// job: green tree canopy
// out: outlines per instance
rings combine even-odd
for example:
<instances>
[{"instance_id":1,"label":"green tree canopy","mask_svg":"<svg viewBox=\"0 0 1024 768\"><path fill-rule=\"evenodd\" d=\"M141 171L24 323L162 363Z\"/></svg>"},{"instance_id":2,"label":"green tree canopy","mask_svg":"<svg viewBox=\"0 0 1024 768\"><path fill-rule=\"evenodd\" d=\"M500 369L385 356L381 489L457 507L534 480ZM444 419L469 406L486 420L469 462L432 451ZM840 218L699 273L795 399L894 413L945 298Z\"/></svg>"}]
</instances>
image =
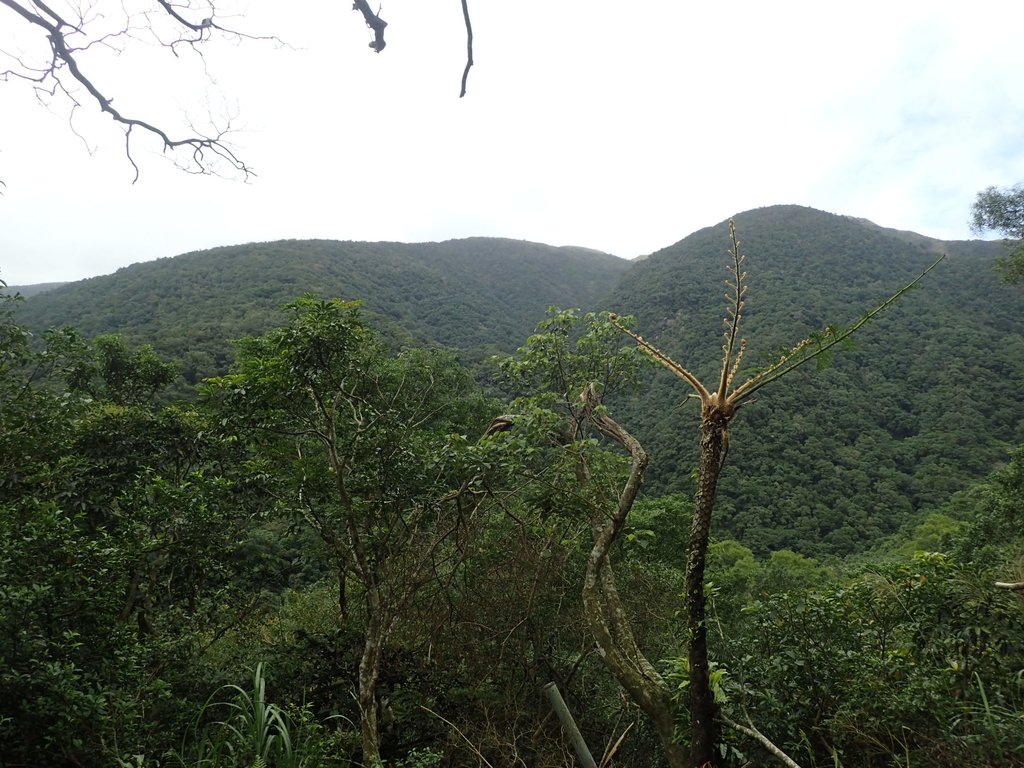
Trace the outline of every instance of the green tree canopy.
<instances>
[{"instance_id":1,"label":"green tree canopy","mask_svg":"<svg viewBox=\"0 0 1024 768\"><path fill-rule=\"evenodd\" d=\"M450 352L438 349L408 349L393 355L362 319L358 303L305 297L288 305L293 320L286 326L241 343L232 374L211 381L207 392L223 409L223 423L266 458L266 468L277 480L281 510L304 520L325 544L338 577L339 621L348 619L348 582L361 598L362 649L357 682L363 765L381 766L378 687L386 644L420 592L449 573L459 560L458 546L453 546L469 508L482 496L473 494L464 480L466 434L482 432L488 412L467 371L458 366Z\"/></svg>"},{"instance_id":2,"label":"green tree canopy","mask_svg":"<svg viewBox=\"0 0 1024 768\"><path fill-rule=\"evenodd\" d=\"M994 231L1003 235L1011 241L1011 252L997 263L1006 282L1014 284L1024 283L1024 183L1018 183L1012 187L1003 189L991 186L979 192L972 208L971 223L972 230L979 234L988 231Z\"/></svg>"}]
</instances>

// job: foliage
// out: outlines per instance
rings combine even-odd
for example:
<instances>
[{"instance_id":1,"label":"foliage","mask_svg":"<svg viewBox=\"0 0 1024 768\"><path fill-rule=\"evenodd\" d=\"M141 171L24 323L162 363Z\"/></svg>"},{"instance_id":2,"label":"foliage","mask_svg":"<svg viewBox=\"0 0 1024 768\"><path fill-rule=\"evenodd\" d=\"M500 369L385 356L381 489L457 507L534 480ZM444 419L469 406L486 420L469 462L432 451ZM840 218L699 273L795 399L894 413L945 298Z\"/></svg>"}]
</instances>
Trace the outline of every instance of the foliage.
<instances>
[{"instance_id":1,"label":"foliage","mask_svg":"<svg viewBox=\"0 0 1024 768\"><path fill-rule=\"evenodd\" d=\"M230 341L264 333L282 322L281 306L306 292L364 301L366 314L391 346L433 343L459 349L468 361L481 361L494 352L510 352L533 328L538 318L550 304L593 307L611 288L629 264L613 256L579 248L558 248L525 242L487 238L473 238L442 243L407 244L322 241L283 241L224 247L136 265L29 298L19 310L20 321L36 329L69 324L88 336L116 331L135 344L150 343L159 354L179 361L183 380L175 390L179 395L194 391L204 377L225 374L233 357Z\"/></svg>"},{"instance_id":2,"label":"foliage","mask_svg":"<svg viewBox=\"0 0 1024 768\"><path fill-rule=\"evenodd\" d=\"M741 618L723 631L724 662L744 686L737 704L755 716L762 730L773 734L801 764L861 766L889 764L900 755L915 765L1010 765L1021 746L1024 701L1018 673L1024 663L1024 648L1020 634L1024 619L1015 600L990 588L974 571L943 555L922 554L912 561L871 569L815 589L774 594L749 603Z\"/></svg>"},{"instance_id":3,"label":"foliage","mask_svg":"<svg viewBox=\"0 0 1024 768\"><path fill-rule=\"evenodd\" d=\"M971 210L971 229L979 234L989 231L996 231L1010 240L1010 253L997 263L1005 281L1012 284L1024 283L1024 184L1018 184L1010 188L1002 189L991 186L979 192Z\"/></svg>"},{"instance_id":4,"label":"foliage","mask_svg":"<svg viewBox=\"0 0 1024 768\"><path fill-rule=\"evenodd\" d=\"M16 320L11 298L0 298L0 721L0 763L7 765L240 765L291 759L311 766L363 761L359 677L372 615L369 584L330 533L348 530L337 467L353 502L348 511L381 570L374 572L396 619L382 644L376 689L382 757L389 765L569 766L575 760L537 690L556 680L594 751L619 742L616 764L657 768L660 750L656 730L607 673L578 598L595 537L630 474L630 462L594 425L576 394L590 379L604 383L598 415L642 424L656 462L673 462L631 511L609 559L634 638L678 695L691 685L679 596L695 456L679 450L678 396L653 379L658 419L630 402L639 353L621 348L604 315L555 310L503 370L504 407L482 397L448 351L395 347L405 332L377 335L354 303L303 299L291 305L288 324L240 344L238 366L198 404L161 405L172 368L153 351L113 336L90 340L70 330L35 333ZM798 373L766 399L746 406L734 433L723 487L738 489L715 512L720 537L707 551L712 684L724 716L756 726L807 766L1021 766L1024 726L1024 621L1019 593L992 588L993 581L1024 579L1024 458L1018 377L1021 354L1016 293L991 303L987 244L964 245L916 299L925 309L866 331L860 346L811 378ZM758 292L744 313L773 350L791 333L833 315L831 300L852 310L935 246L933 241L803 209L766 209L749 215L748 242L772 256L756 266ZM699 258L710 232L631 268L653 291L634 295L643 324L689 341L671 301L713 283ZM726 730L724 765L764 764L770 758L749 734ZM477 441L493 413L514 414L508 430ZM792 430L799 446L778 450L781 429ZM902 359L887 358L883 347L908 342ZM252 307L253 332L272 322ZM845 561L826 554L877 548ZM798 313L793 273L809 310ZM684 308L702 328L702 304ZM482 335L500 327L479 316Z\"/></svg>"},{"instance_id":5,"label":"foliage","mask_svg":"<svg viewBox=\"0 0 1024 768\"><path fill-rule=\"evenodd\" d=\"M140 400L167 369L144 350L136 354L111 338L95 348L71 334L50 333L37 348L27 330L0 316L2 374L0 384L0 655L5 660L0 675L0 762L46 764L58 759L77 765L102 765L119 751L165 747L167 735L188 711L173 687L186 671L199 628L212 631L233 619L230 578L223 567L240 535L235 522L251 514L259 492L231 477L232 445L214 438L202 414L185 407L155 409ZM123 353L116 367L99 367L89 387L100 400L61 386L62 375L88 365L113 348Z\"/></svg>"},{"instance_id":6,"label":"foliage","mask_svg":"<svg viewBox=\"0 0 1024 768\"><path fill-rule=\"evenodd\" d=\"M942 251L950 256L913 300L914 312L898 306L859 335L856 348L839 356L827 371L797 373L776 385L771 397L749 405L734 428L732 453L715 514L719 534L742 541L760 556L785 548L815 557L862 552L924 510L939 506L953 493L984 477L1024 436L1024 404L1017 381L1024 380L1024 294L1002 287L990 267L1004 248L993 242L943 242L797 206L774 206L738 214L754 279L745 317L751 341L746 358L754 365L768 361L772 352L830 322L853 318L893 285L907 281ZM726 233L724 221L631 265L591 252L485 239L415 245L309 242L281 242L223 248L136 266L28 299L17 311L36 330L67 321L88 336L114 330L179 362L182 376L170 391L185 394L206 374L226 372L232 356L229 340L261 333L281 322L280 305L307 290L366 301L366 315L392 347L429 340L460 348L460 359L473 364L496 352L510 353L531 331L547 305L613 308L636 315L645 335L677 360L705 360L700 341L721 331L717 297L723 288L720 264ZM647 375L644 401L614 406L652 456L645 486L651 495L693 494L694 443L678 436L697 424L696 411L664 374ZM780 449L775 435L793 433L794 445ZM693 372L703 378L713 371L699 363ZM970 382L973 397L962 397L964 382Z\"/></svg>"},{"instance_id":7,"label":"foliage","mask_svg":"<svg viewBox=\"0 0 1024 768\"><path fill-rule=\"evenodd\" d=\"M93 400L105 400L121 406L138 404L147 402L172 382L176 375L176 365L161 360L149 344L132 351L122 337L110 334L96 336L88 345L82 345L72 364L63 372L68 391L88 394Z\"/></svg>"},{"instance_id":8,"label":"foliage","mask_svg":"<svg viewBox=\"0 0 1024 768\"><path fill-rule=\"evenodd\" d=\"M387 643L423 589L449 579L461 558L467 519L475 519L481 496L466 473L467 432L482 433L487 406L450 353L437 349L407 349L391 356L361 318L357 303L304 298L290 304L291 324L239 344L239 359L230 375L211 381L206 391L222 412L224 425L243 435L253 449L273 454L282 512L304 520L323 542L337 579L340 620L348 619L350 580L362 605L362 647L356 686L362 737L362 760L371 768L381 763L378 687Z\"/></svg>"},{"instance_id":9,"label":"foliage","mask_svg":"<svg viewBox=\"0 0 1024 768\"><path fill-rule=\"evenodd\" d=\"M974 486L969 493L954 500L949 509L959 516L968 518L956 538L956 547L959 555L983 562L1014 547L1024 547L1024 530L1021 525L1024 515L1024 446L1011 453L1009 463L991 474L987 481Z\"/></svg>"},{"instance_id":10,"label":"foliage","mask_svg":"<svg viewBox=\"0 0 1024 768\"><path fill-rule=\"evenodd\" d=\"M341 760L331 760L324 752L325 745L321 726L311 720L306 709L291 714L267 698L267 683L262 664L256 664L250 689L231 684L220 689L202 709L192 734L193 740L173 755L183 768L251 768L256 765L271 768L318 768L333 764L341 765ZM234 694L230 700L212 701L226 694ZM224 711L223 719L215 719L218 711Z\"/></svg>"}]
</instances>

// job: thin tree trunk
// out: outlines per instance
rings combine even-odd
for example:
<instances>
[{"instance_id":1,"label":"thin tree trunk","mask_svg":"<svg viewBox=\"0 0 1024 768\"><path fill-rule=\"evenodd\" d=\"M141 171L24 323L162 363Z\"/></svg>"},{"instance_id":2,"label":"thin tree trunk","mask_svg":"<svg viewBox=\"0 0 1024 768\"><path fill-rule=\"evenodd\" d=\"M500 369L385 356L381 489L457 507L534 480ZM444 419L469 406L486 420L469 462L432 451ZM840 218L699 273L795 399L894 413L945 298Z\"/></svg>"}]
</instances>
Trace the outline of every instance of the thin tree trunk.
<instances>
[{"instance_id":1,"label":"thin tree trunk","mask_svg":"<svg viewBox=\"0 0 1024 768\"><path fill-rule=\"evenodd\" d=\"M362 760L364 768L382 768L383 764L380 754L380 742L377 691L385 634L383 623L378 615L371 614L368 618L363 651L358 672L358 701L360 713L361 741L363 755Z\"/></svg>"},{"instance_id":2,"label":"thin tree trunk","mask_svg":"<svg viewBox=\"0 0 1024 768\"><path fill-rule=\"evenodd\" d=\"M689 639L690 705L692 726L691 763L695 768L715 765L717 738L715 720L716 709L711 688L707 645L706 602L704 587L705 564L718 479L726 452L728 416L713 402L704 407L702 415L700 465L686 571L686 599Z\"/></svg>"}]
</instances>

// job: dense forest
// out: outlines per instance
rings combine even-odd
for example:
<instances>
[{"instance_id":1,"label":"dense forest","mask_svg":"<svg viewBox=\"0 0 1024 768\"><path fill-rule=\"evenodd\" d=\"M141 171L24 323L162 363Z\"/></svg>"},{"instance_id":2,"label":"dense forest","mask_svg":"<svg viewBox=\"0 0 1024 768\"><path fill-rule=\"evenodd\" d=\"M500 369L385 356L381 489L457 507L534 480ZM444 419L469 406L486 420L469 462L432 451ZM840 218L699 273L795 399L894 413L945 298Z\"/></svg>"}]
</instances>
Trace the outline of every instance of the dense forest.
<instances>
[{"instance_id":1,"label":"dense forest","mask_svg":"<svg viewBox=\"0 0 1024 768\"><path fill-rule=\"evenodd\" d=\"M24 323L38 329L68 324L88 336L115 331L134 343L145 343L179 364L185 386L193 387L205 377L224 373L233 355L231 341L265 331L281 319L280 309L286 302L308 293L363 301L368 318L394 345L435 343L458 349L464 360L477 362L496 352L511 352L550 305L590 306L606 295L629 266L624 260L592 250L490 238L416 244L319 241L284 241L227 247L134 265L112 274L62 286L35 296L18 310Z\"/></svg>"},{"instance_id":2,"label":"dense forest","mask_svg":"<svg viewBox=\"0 0 1024 768\"><path fill-rule=\"evenodd\" d=\"M804 208L783 205L736 216L743 257L723 222L631 265L593 251L482 239L423 245L293 242L237 246L150 263L22 298L4 290L0 302L0 766L566 766L583 764L541 690L555 682L594 756L603 766L688 766L697 681L682 596L695 492L700 497L701 411L672 372L680 363L704 381L718 380L723 324L742 333L743 364L721 371L722 381L770 375L780 360L809 361L756 393L730 425L703 584L716 766L1024 766L1024 395L1024 295L993 275L998 244L946 243ZM816 353L923 272L942 251L947 258L845 344Z\"/></svg>"}]
</instances>

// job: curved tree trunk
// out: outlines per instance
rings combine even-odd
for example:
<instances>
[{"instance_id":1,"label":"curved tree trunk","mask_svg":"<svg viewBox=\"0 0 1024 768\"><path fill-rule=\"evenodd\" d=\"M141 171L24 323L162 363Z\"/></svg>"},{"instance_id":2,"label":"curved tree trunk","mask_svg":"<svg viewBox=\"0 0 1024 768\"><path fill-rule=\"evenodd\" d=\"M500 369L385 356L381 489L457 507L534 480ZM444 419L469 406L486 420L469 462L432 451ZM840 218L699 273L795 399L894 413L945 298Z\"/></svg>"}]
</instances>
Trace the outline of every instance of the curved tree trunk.
<instances>
[{"instance_id":1,"label":"curved tree trunk","mask_svg":"<svg viewBox=\"0 0 1024 768\"><path fill-rule=\"evenodd\" d=\"M612 546L620 534L639 491L649 459L639 442L605 412L599 411L600 400L592 384L583 393L587 417L602 434L624 446L632 456L632 469L613 511L597 510L593 522L594 544L588 559L583 591L584 615L599 651L610 671L629 696L650 718L659 736L670 768L685 768L687 751L675 740L675 709L670 688L639 648L617 588L609 554Z\"/></svg>"},{"instance_id":2,"label":"curved tree trunk","mask_svg":"<svg viewBox=\"0 0 1024 768\"><path fill-rule=\"evenodd\" d=\"M592 558L588 565L583 595L585 617L597 644L599 652L614 677L631 698L650 718L660 739L670 768L685 768L687 761L686 749L675 739L675 709L669 687L638 648L616 590L610 563L605 559L601 565Z\"/></svg>"}]
</instances>

